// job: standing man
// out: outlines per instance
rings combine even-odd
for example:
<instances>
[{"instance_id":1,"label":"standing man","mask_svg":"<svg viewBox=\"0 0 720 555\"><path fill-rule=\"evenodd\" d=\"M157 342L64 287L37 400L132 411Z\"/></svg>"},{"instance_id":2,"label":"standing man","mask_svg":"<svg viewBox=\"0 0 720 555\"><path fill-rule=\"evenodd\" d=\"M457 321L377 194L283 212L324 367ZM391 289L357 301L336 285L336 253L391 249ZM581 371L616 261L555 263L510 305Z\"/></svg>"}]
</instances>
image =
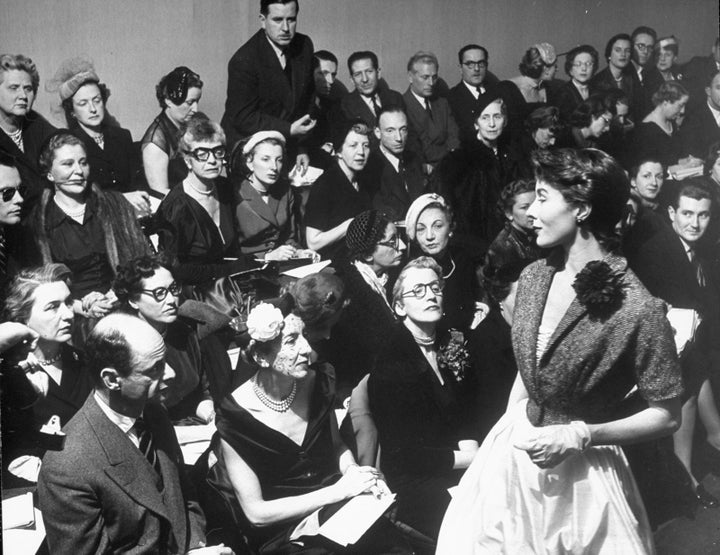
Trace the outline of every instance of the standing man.
<instances>
[{"instance_id":1,"label":"standing man","mask_svg":"<svg viewBox=\"0 0 720 555\"><path fill-rule=\"evenodd\" d=\"M689 107L687 117L680 129L679 133L684 146L683 151L703 160L707 156L710 146L720 141L720 69L706 75L705 102L701 103L697 102Z\"/></svg>"},{"instance_id":2,"label":"standing man","mask_svg":"<svg viewBox=\"0 0 720 555\"><path fill-rule=\"evenodd\" d=\"M204 518L182 470L182 457L172 425L160 401L174 372L165 364L165 347L163 337L144 321L130 315L114 314L101 320L90 334L85 346L87 369L95 383L95 389L83 406L64 428L66 436L63 450L48 452L43 461L38 483L38 496L45 524L50 552L59 554L112 553L232 554L231 550L221 546L205 547Z\"/></svg>"},{"instance_id":3,"label":"standing man","mask_svg":"<svg viewBox=\"0 0 720 555\"><path fill-rule=\"evenodd\" d=\"M663 77L655 67L654 62L653 50L657 39L657 34L655 30L646 26L639 26L631 34L632 47L631 62L641 92L637 100L637 107L635 111L636 121L639 122L654 108L651 98L655 91L664 81Z\"/></svg>"},{"instance_id":4,"label":"standing man","mask_svg":"<svg viewBox=\"0 0 720 555\"><path fill-rule=\"evenodd\" d=\"M379 141L379 148L371 153L365 170L368 177L379 188L373 199L374 208L382 209L390 213L395 220L403 219L411 203L419 196L425 192L425 179L422 169L422 164L417 154L407 149L408 129L407 117L402 108L389 106L381 109L378 118L378 122L374 130L374 135Z\"/></svg>"},{"instance_id":5,"label":"standing man","mask_svg":"<svg viewBox=\"0 0 720 555\"><path fill-rule=\"evenodd\" d=\"M14 262L11 256L14 249L14 235L9 233L11 228L19 224L24 200L25 189L22 184L21 177L14 158L0 151L0 303L3 299L3 292L6 284L14 274L16 269Z\"/></svg>"},{"instance_id":6,"label":"standing man","mask_svg":"<svg viewBox=\"0 0 720 555\"><path fill-rule=\"evenodd\" d=\"M404 109L404 102L401 94L388 88L383 88L379 86L381 74L376 54L370 51L353 52L349 57L347 63L351 78L356 89L343 98L341 104L343 116L349 120L358 118L363 120L370 129L376 128L377 118L382 108L392 106ZM371 147L377 147L377 140L371 136Z\"/></svg>"},{"instance_id":7,"label":"standing man","mask_svg":"<svg viewBox=\"0 0 720 555\"><path fill-rule=\"evenodd\" d=\"M458 126L453 116L447 99L434 95L438 74L439 64L434 54L420 51L411 57L407 65L409 86L403 97L405 102L411 139L418 142L425 170L428 174L447 153L458 148L460 144Z\"/></svg>"},{"instance_id":8,"label":"standing man","mask_svg":"<svg viewBox=\"0 0 720 555\"><path fill-rule=\"evenodd\" d=\"M307 167L310 159L302 142L316 125L310 115L313 99L314 86L313 71L313 44L309 37L296 33L297 17L299 7L298 0L260 0L261 29L234 54L228 65L228 77L227 96L222 124L227 136L229 149L239 140L247 137L261 130L277 130L288 139L289 152L303 172Z\"/></svg>"},{"instance_id":9,"label":"standing man","mask_svg":"<svg viewBox=\"0 0 720 555\"><path fill-rule=\"evenodd\" d=\"M311 116L317 123L306 143L309 152L311 165L325 170L333 160L332 136L337 120L340 116L340 101L348 92L344 84L337 80L338 60L334 54L326 50L321 50L314 53L313 62L313 70L315 93Z\"/></svg>"},{"instance_id":10,"label":"standing man","mask_svg":"<svg viewBox=\"0 0 720 555\"><path fill-rule=\"evenodd\" d=\"M474 126L476 112L479 104L486 95L491 95L498 82L497 78L488 71L489 57L485 47L474 44L467 44L458 51L458 57L461 74L461 81L449 91L448 100L452 109L452 113L459 127L461 141L465 142L475 137L476 133Z\"/></svg>"}]
</instances>

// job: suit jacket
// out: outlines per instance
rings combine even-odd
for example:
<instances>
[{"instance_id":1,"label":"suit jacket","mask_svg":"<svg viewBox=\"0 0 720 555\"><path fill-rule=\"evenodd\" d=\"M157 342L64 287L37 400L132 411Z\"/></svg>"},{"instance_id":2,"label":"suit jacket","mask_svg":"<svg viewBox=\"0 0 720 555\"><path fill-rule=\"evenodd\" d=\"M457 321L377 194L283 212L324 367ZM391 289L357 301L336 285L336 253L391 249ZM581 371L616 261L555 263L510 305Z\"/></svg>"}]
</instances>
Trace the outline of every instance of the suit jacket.
<instances>
[{"instance_id":1,"label":"suit jacket","mask_svg":"<svg viewBox=\"0 0 720 555\"><path fill-rule=\"evenodd\" d=\"M239 184L234 184L234 191L236 223L238 227L238 241L240 249L244 254L255 254L262 255L284 244L291 244L298 246L295 232L293 192L287 183L281 182L271 190L267 203L263 200L261 195L254 189L248 180L244 180Z\"/></svg>"},{"instance_id":2,"label":"suit jacket","mask_svg":"<svg viewBox=\"0 0 720 555\"><path fill-rule=\"evenodd\" d=\"M709 147L720 140L720 129L706 101L693 107L689 112L686 119L679 129L679 135L680 139L683 144L683 152L691 154L699 158L704 159L708 154Z\"/></svg>"},{"instance_id":3,"label":"suit jacket","mask_svg":"<svg viewBox=\"0 0 720 555\"><path fill-rule=\"evenodd\" d=\"M362 98L360 92L356 89L343 97L341 101L341 108L343 116L347 119L361 118L372 130L376 124L376 116ZM379 88L375 93L379 96L382 107L386 107L393 106L405 109L405 103L401 94L391 89Z\"/></svg>"},{"instance_id":4,"label":"suit jacket","mask_svg":"<svg viewBox=\"0 0 720 555\"><path fill-rule=\"evenodd\" d=\"M466 142L473 139L477 134L474 125L478 107L481 100L487 96L494 96L496 91L496 85L491 83L482 83L486 90L484 94L479 95L478 100L474 97L462 80L458 84L449 91L448 99L452 112L454 118L459 128L459 137L462 142Z\"/></svg>"},{"instance_id":5,"label":"suit jacket","mask_svg":"<svg viewBox=\"0 0 720 555\"><path fill-rule=\"evenodd\" d=\"M262 28L233 55L228 65L228 80L225 110L221 123L227 135L227 142L230 148L238 140L261 130L277 130L289 139L291 123L311 111L314 86L312 63L313 55L313 45L310 37L297 33L286 50L286 58L291 66L291 83L287 78L278 58Z\"/></svg>"},{"instance_id":6,"label":"suit jacket","mask_svg":"<svg viewBox=\"0 0 720 555\"><path fill-rule=\"evenodd\" d=\"M152 434L161 470L162 481L144 455L116 425L110 421L91 394L87 401L65 428L66 438L64 450L49 452L44 457L38 483L39 504L43 513L49 547L51 553L79 555L86 553L183 553L204 543L204 518L189 483L181 473L182 457L173 428L160 404L147 404L143 416Z\"/></svg>"},{"instance_id":7,"label":"suit jacket","mask_svg":"<svg viewBox=\"0 0 720 555\"><path fill-rule=\"evenodd\" d=\"M394 219L403 219L411 203L419 196L425 192L425 178L422 171L422 163L418 156L406 150L402 157L402 161L404 169L402 175L397 171L381 149L371 152L365 171L369 180L376 184L379 188L373 199L373 203L376 208L390 211Z\"/></svg>"},{"instance_id":8,"label":"suit jacket","mask_svg":"<svg viewBox=\"0 0 720 555\"><path fill-rule=\"evenodd\" d=\"M87 134L83 128L78 125L70 131L84 142L90 166L90 180L104 190L109 189L118 191L123 193L136 190L141 167L139 154L134 147L130 132L126 129L113 126L103 126L104 148L100 148L96 141Z\"/></svg>"},{"instance_id":9,"label":"suit jacket","mask_svg":"<svg viewBox=\"0 0 720 555\"><path fill-rule=\"evenodd\" d=\"M449 151L457 149L460 145L459 129L450 109L447 99L440 97L430 98L431 117L409 89L403 95L408 119L409 135L408 141L412 144L419 144L423 163L436 165Z\"/></svg>"},{"instance_id":10,"label":"suit jacket","mask_svg":"<svg viewBox=\"0 0 720 555\"><path fill-rule=\"evenodd\" d=\"M519 281L515 307L512 337L516 362L529 396L526 415L534 426L567 423L575 419L592 423L603 422L614 419L624 398L636 383L643 398L650 401L673 399L682 395L681 377L671 328L665 316L665 304L651 296L632 271L628 270L625 258L610 254L604 260L612 271L622 275L619 287L611 288L620 291L615 302L601 303L597 309L575 297L553 332L538 362L537 355L538 333L550 287L562 253L555 251L550 257L533 263L524 270Z\"/></svg>"}]
</instances>

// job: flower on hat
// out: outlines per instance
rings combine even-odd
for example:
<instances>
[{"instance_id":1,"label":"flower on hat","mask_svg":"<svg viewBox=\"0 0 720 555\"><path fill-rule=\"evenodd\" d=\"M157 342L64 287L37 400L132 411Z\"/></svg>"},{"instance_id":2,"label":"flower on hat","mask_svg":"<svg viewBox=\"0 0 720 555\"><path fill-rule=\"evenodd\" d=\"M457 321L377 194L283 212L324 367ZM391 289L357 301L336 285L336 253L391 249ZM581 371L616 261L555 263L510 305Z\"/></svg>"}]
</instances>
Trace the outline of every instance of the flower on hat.
<instances>
[{"instance_id":1,"label":"flower on hat","mask_svg":"<svg viewBox=\"0 0 720 555\"><path fill-rule=\"evenodd\" d=\"M257 341L264 342L272 341L280 335L284 324L284 318L280 309L268 303L260 303L251 310L249 314L246 322L249 334L252 339Z\"/></svg>"}]
</instances>

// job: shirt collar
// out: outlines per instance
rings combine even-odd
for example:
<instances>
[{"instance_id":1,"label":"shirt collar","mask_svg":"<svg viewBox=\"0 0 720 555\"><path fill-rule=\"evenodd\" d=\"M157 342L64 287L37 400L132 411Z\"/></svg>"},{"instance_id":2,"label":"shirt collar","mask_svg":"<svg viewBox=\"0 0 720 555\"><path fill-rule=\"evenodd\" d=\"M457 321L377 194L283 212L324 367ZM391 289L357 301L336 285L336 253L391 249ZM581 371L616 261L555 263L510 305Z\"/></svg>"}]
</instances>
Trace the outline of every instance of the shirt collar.
<instances>
[{"instance_id":1,"label":"shirt collar","mask_svg":"<svg viewBox=\"0 0 720 555\"><path fill-rule=\"evenodd\" d=\"M371 113L373 110L373 99L375 99L377 104L380 105L379 98L377 91L375 91L375 93L371 96L366 96L361 93L359 93L361 98L371 110Z\"/></svg>"},{"instance_id":2,"label":"shirt collar","mask_svg":"<svg viewBox=\"0 0 720 555\"><path fill-rule=\"evenodd\" d=\"M417 94L411 89L410 90L411 94L415 97L422 107L425 108L426 104L426 100L430 101L429 97L428 99Z\"/></svg>"},{"instance_id":3,"label":"shirt collar","mask_svg":"<svg viewBox=\"0 0 720 555\"><path fill-rule=\"evenodd\" d=\"M107 405L96 390L94 396L95 400L100 408L112 423L116 425L125 435L135 426L136 418L130 417L119 413Z\"/></svg>"},{"instance_id":4,"label":"shirt collar","mask_svg":"<svg viewBox=\"0 0 720 555\"><path fill-rule=\"evenodd\" d=\"M478 97L479 99L480 93L477 88L477 86L470 85L470 84L463 80L462 81L462 82L470 92L477 101ZM478 86L485 88L482 83Z\"/></svg>"},{"instance_id":5,"label":"shirt collar","mask_svg":"<svg viewBox=\"0 0 720 555\"><path fill-rule=\"evenodd\" d=\"M275 53L281 66L285 67L285 63L287 62L287 57L282 49L280 49L266 34L266 39Z\"/></svg>"},{"instance_id":6,"label":"shirt collar","mask_svg":"<svg viewBox=\"0 0 720 555\"><path fill-rule=\"evenodd\" d=\"M400 160L398 156L393 153L386 148L380 143L380 149L382 153L391 164L398 173L399 171L399 164Z\"/></svg>"},{"instance_id":7,"label":"shirt collar","mask_svg":"<svg viewBox=\"0 0 720 555\"><path fill-rule=\"evenodd\" d=\"M720 110L717 109L712 106L709 100L707 102L708 107L710 110L718 126L720 126Z\"/></svg>"}]
</instances>

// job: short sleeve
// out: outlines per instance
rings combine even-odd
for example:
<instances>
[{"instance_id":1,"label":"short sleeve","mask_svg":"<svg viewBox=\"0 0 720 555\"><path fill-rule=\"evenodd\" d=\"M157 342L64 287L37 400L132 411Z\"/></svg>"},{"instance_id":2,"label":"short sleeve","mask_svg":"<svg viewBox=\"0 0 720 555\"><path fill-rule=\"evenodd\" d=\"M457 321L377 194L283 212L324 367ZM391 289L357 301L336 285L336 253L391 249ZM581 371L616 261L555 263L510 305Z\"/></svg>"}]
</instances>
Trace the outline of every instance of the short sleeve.
<instances>
[{"instance_id":1,"label":"short sleeve","mask_svg":"<svg viewBox=\"0 0 720 555\"><path fill-rule=\"evenodd\" d=\"M677 355L671 327L666 317L665 304L658 299L650 298L646 303L637 327L636 346L634 365L636 378L639 390L643 398L648 401L659 401L672 399L681 396L683 392L681 370Z\"/></svg>"},{"instance_id":2,"label":"short sleeve","mask_svg":"<svg viewBox=\"0 0 720 555\"><path fill-rule=\"evenodd\" d=\"M153 144L170 156L171 150L168 140L160 125L158 120L156 119L147 130L142 139L141 144L143 148L149 144Z\"/></svg>"}]
</instances>

